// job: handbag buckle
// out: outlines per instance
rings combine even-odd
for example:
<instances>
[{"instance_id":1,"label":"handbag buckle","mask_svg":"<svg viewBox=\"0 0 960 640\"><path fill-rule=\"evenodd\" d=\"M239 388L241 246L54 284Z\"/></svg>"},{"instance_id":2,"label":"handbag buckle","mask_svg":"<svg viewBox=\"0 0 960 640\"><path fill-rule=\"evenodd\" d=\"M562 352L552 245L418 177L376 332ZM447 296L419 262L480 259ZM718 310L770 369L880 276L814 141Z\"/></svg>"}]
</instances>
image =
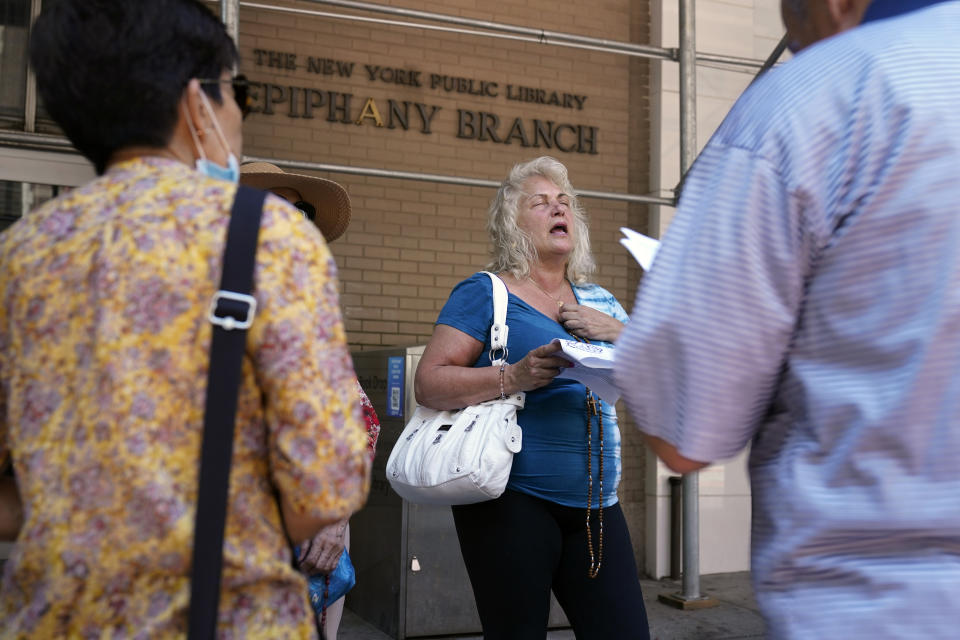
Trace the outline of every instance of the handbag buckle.
<instances>
[{"instance_id":1,"label":"handbag buckle","mask_svg":"<svg viewBox=\"0 0 960 640\"><path fill-rule=\"evenodd\" d=\"M489 351L488 356L492 364L499 364L500 361L505 361L508 357L508 349L506 345L501 347L492 347ZM498 358L494 357L497 352L502 352L502 357Z\"/></svg>"},{"instance_id":2,"label":"handbag buckle","mask_svg":"<svg viewBox=\"0 0 960 640\"><path fill-rule=\"evenodd\" d=\"M248 329L251 325L256 312L257 303L255 298L251 295L223 290L218 290L214 295L211 301L208 313L208 319L212 324L217 325L228 331L236 329Z\"/></svg>"}]
</instances>

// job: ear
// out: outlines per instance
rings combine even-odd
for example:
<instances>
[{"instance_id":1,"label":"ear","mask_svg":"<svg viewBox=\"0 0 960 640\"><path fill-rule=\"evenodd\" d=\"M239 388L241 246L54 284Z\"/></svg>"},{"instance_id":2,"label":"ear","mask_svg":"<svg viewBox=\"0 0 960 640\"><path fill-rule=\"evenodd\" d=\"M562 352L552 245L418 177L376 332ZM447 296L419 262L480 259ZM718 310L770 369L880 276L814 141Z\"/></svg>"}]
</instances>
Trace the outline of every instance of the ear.
<instances>
[{"instance_id":1,"label":"ear","mask_svg":"<svg viewBox=\"0 0 960 640\"><path fill-rule=\"evenodd\" d=\"M181 99L185 114L189 119L195 128L197 135L203 140L211 125L210 116L208 112L208 108L200 96L202 89L197 79L194 78L189 81Z\"/></svg>"},{"instance_id":2,"label":"ear","mask_svg":"<svg viewBox=\"0 0 960 640\"><path fill-rule=\"evenodd\" d=\"M191 79L182 93L177 105L177 119L172 129L168 143L168 148L184 163L192 166L196 158L200 157L195 139L190 130L192 126L200 144L205 145L208 137L203 130L210 126L205 116L206 111L199 96L200 86L197 80ZM204 151L209 155L205 147Z\"/></svg>"},{"instance_id":3,"label":"ear","mask_svg":"<svg viewBox=\"0 0 960 640\"><path fill-rule=\"evenodd\" d=\"M848 30L860 24L871 0L827 0L828 10L837 32Z\"/></svg>"}]
</instances>

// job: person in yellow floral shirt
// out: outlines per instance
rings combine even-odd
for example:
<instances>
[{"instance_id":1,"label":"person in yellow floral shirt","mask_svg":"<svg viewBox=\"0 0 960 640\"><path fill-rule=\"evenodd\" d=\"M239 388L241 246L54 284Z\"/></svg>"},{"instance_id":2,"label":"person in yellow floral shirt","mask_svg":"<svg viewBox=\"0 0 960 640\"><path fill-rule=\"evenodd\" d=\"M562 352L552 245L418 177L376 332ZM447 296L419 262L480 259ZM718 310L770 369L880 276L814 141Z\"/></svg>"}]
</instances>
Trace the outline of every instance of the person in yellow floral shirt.
<instances>
[{"instance_id":1,"label":"person in yellow floral shirt","mask_svg":"<svg viewBox=\"0 0 960 640\"><path fill-rule=\"evenodd\" d=\"M0 533L17 537L0 585L0 638L181 638L186 631L192 542L211 329L206 310L219 282L225 234L235 190L236 158L241 152L241 110L230 82L237 52L218 19L197 0L63 0L46 5L32 32L31 57L45 106L76 147L95 165L99 178L34 210L0 236L0 461L12 460L13 476L0 481ZM264 204L254 278L258 307L248 338L239 398L226 527L218 634L222 638L313 638L316 634L304 579L292 565L289 540L302 541L361 507L369 489L370 457L339 309L335 266L319 231L285 201L269 195Z\"/></svg>"}]
</instances>

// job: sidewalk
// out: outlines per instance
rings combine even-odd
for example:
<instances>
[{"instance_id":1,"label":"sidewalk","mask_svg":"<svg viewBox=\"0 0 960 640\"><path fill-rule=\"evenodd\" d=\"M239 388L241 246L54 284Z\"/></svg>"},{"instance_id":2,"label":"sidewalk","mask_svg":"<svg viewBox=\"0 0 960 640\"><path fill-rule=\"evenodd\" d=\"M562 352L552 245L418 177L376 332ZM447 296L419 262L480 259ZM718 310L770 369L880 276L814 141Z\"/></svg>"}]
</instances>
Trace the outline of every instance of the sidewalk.
<instances>
[{"instance_id":1,"label":"sidewalk","mask_svg":"<svg viewBox=\"0 0 960 640\"><path fill-rule=\"evenodd\" d=\"M731 573L701 576L701 593L718 601L718 605L712 608L684 611L665 605L657 600L657 595L677 593L681 590L681 582L668 580L641 580L650 626L652 640L764 640L764 624L753 597L748 572ZM338 636L339 640L391 640L389 636L346 609ZM575 636L570 629L551 630L547 636L549 640L574 640ZM482 636L459 636L459 640L478 639ZM432 640L455 640L451 637Z\"/></svg>"}]
</instances>

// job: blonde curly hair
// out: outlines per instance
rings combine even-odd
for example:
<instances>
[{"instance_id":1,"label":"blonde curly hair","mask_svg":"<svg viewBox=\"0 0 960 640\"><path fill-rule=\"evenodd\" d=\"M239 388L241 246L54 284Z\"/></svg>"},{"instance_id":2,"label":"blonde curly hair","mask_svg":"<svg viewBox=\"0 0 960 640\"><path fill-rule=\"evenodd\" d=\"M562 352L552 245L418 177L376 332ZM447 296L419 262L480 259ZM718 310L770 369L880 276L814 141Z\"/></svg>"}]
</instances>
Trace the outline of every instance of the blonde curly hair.
<instances>
[{"instance_id":1,"label":"blonde curly hair","mask_svg":"<svg viewBox=\"0 0 960 640\"><path fill-rule=\"evenodd\" d=\"M573 216L575 245L566 266L566 276L573 284L584 284L597 268L590 249L588 224L586 214L569 180L567 168L552 156L542 156L514 166L499 188L489 207L487 228L492 242L491 260L486 269L493 272L507 272L519 279L529 277L531 270L531 263L539 259L531 238L517 224L521 200L527 196L523 187L530 178L541 177L551 181L563 192L570 196L569 208Z\"/></svg>"}]
</instances>

